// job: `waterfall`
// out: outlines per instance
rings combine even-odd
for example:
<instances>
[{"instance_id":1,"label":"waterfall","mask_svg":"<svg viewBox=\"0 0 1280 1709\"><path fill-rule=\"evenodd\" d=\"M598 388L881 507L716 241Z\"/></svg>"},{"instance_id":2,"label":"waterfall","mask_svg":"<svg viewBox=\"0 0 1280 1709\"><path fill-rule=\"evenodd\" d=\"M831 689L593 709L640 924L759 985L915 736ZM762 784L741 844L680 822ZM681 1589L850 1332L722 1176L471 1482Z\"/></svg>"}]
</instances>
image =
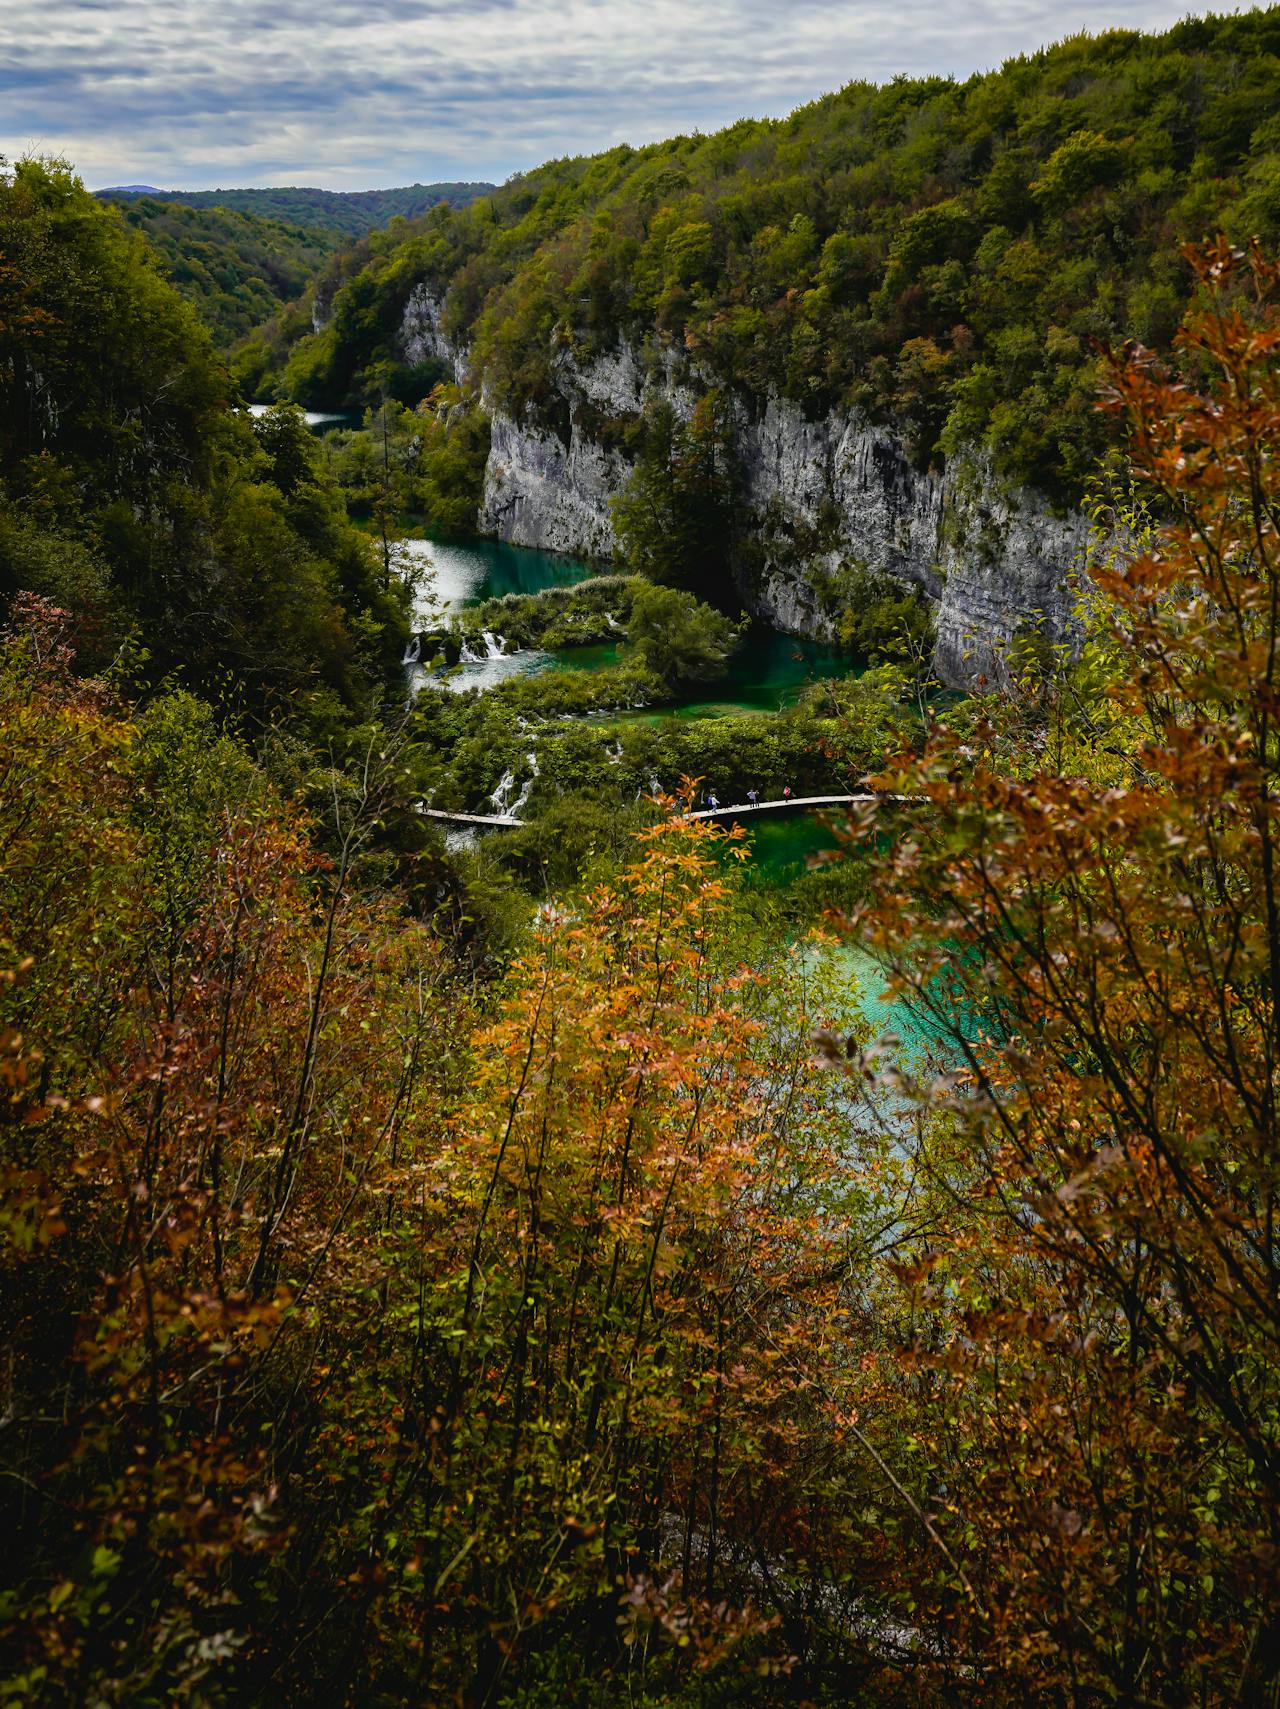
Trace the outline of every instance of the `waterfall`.
<instances>
[{"instance_id":1,"label":"waterfall","mask_svg":"<svg viewBox=\"0 0 1280 1709\"><path fill-rule=\"evenodd\" d=\"M530 769L530 774L523 784L519 795L510 808L510 815L517 818L528 801L534 783L539 775L539 770L535 750L530 750L525 757Z\"/></svg>"},{"instance_id":2,"label":"waterfall","mask_svg":"<svg viewBox=\"0 0 1280 1709\"><path fill-rule=\"evenodd\" d=\"M501 637L490 631L483 631L479 641L473 645L474 638L463 640L460 653L460 663L477 663L503 656L504 649Z\"/></svg>"},{"instance_id":3,"label":"waterfall","mask_svg":"<svg viewBox=\"0 0 1280 1709\"><path fill-rule=\"evenodd\" d=\"M512 799L516 784L516 773L512 770L505 771L499 783L488 799L496 814L517 819L528 800L535 782L539 775L536 751L531 749L525 756L529 772L516 795Z\"/></svg>"},{"instance_id":4,"label":"waterfall","mask_svg":"<svg viewBox=\"0 0 1280 1709\"><path fill-rule=\"evenodd\" d=\"M497 814L506 816L509 811L509 795L515 784L515 773L508 769L503 775L497 787L491 794L488 799Z\"/></svg>"},{"instance_id":5,"label":"waterfall","mask_svg":"<svg viewBox=\"0 0 1280 1709\"><path fill-rule=\"evenodd\" d=\"M422 637L420 633L413 633L410 638L401 663L406 667L419 664L421 660Z\"/></svg>"}]
</instances>

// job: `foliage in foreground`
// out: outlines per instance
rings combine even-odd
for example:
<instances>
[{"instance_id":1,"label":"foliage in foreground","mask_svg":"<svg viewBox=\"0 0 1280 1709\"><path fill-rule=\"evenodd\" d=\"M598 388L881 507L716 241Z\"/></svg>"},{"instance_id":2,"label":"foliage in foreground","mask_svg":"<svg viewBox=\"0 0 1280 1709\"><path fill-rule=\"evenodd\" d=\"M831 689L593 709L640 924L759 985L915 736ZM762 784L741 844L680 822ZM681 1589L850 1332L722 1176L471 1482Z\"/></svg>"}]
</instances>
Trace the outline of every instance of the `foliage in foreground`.
<instances>
[{"instance_id":1,"label":"foliage in foreground","mask_svg":"<svg viewBox=\"0 0 1280 1709\"><path fill-rule=\"evenodd\" d=\"M968 720L884 780L927 801L869 883L859 928L930 1023L914 1051L876 1051L809 955L772 950L736 893L731 840L672 816L645 830L627 867L552 904L482 1017L464 1000L453 959L390 891L373 843L403 757L374 743L359 774L335 776L324 828L285 808L200 702L172 694L135 713L71 673L52 613L35 606L0 664L0 1317L6 1337L0 1632L8 1696L26 1702L343 1704L848 1701L923 1706L1270 1705L1280 1685L1280 1317L1275 1226L1280 1196L1280 938L1275 877L1280 654L1280 274L1221 245L1197 260L1205 302L1183 337L1189 380L1169 381L1141 352L1115 370L1115 401L1133 423L1136 471L1167 520L1102 576L1086 655L1043 690L1044 748L1011 756L1001 734Z\"/></svg>"},{"instance_id":2,"label":"foliage in foreground","mask_svg":"<svg viewBox=\"0 0 1280 1709\"><path fill-rule=\"evenodd\" d=\"M0 680L4 1069L1 1279L9 1358L0 1621L11 1689L21 1701L402 1701L406 1693L484 1701L518 1683L522 1659L572 1639L604 1674L642 1647L685 1635L699 1664L781 1665L787 1648L758 1604L751 1550L764 1550L800 1606L834 1543L812 1520L831 1457L795 1409L840 1332L842 1277L864 1257L879 1141L857 1138L839 1083L809 1072L811 1027L841 1022L840 1007L802 961L768 967L738 924L713 833L668 821L648 834L621 880L546 918L487 1028L470 1041L450 964L436 941L358 881L385 788L374 754L360 779L337 780L326 860L196 701L178 695L131 721L93 685L75 682L47 614L10 641ZM719 1605L731 1582L743 1611L729 1620ZM844 1487L821 1496L835 1521Z\"/></svg>"},{"instance_id":3,"label":"foliage in foreground","mask_svg":"<svg viewBox=\"0 0 1280 1709\"><path fill-rule=\"evenodd\" d=\"M1014 781L998 761L999 737L979 730L964 749L942 735L902 785L927 793L934 830L899 848L861 925L952 1041L960 1072L916 1096L931 1122L914 1156L922 1215L918 1244L899 1272L916 1321L904 1369L925 1396L939 1593L924 1599L926 1627L943 1620L953 1689L980 1672L1003 1702L1271 1704L1280 1685L1280 1306L1276 1217L1280 1204L1280 935L1277 931L1277 638L1280 615L1280 273L1221 244L1193 259L1207 297L1181 337L1183 357L1206 391L1169 378L1140 351L1114 374L1114 404L1131 422L1138 489L1169 519L1131 559L1102 574L1094 633L1077 675L1093 692L1062 699L1069 767Z\"/></svg>"}]
</instances>

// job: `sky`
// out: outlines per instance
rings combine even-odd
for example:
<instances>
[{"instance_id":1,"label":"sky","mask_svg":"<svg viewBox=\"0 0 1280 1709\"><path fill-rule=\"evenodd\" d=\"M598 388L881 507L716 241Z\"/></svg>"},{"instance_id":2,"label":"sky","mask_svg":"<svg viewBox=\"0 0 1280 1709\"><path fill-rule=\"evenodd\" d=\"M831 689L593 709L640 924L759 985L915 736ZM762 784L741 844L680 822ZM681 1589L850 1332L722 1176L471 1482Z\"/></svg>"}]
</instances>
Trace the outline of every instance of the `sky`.
<instances>
[{"instance_id":1,"label":"sky","mask_svg":"<svg viewBox=\"0 0 1280 1709\"><path fill-rule=\"evenodd\" d=\"M91 188L132 182L179 189L294 184L353 189L458 179L498 181L549 158L721 127L743 116L781 115L856 78L882 81L898 73L966 75L1084 29L1165 27L1199 7L1189 0L568 0L3 0L0 48L0 156L51 153L69 158ZM1248 10L1248 4L1217 0L1216 11Z\"/></svg>"}]
</instances>

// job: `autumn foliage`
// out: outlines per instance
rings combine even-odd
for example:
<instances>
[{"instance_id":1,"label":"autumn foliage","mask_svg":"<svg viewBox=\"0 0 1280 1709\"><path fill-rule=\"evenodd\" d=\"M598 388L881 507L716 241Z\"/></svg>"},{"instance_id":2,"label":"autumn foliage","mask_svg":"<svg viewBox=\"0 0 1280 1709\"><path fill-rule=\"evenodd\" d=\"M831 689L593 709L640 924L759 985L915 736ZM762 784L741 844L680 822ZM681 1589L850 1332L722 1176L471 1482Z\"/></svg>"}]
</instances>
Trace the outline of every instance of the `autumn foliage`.
<instances>
[{"instance_id":1,"label":"autumn foliage","mask_svg":"<svg viewBox=\"0 0 1280 1709\"><path fill-rule=\"evenodd\" d=\"M1276 1224L1280 1147L1275 1099L1280 1045L1280 918L1276 879L1280 607L1280 396L1275 267L1218 245L1194 255L1203 295L1179 340L1180 378L1135 350L1113 365L1110 405L1128 416L1137 489L1160 524L1141 549L1097 570L1092 636L1079 672L1103 686L1070 706L1075 767L1015 781L988 760L999 741L936 739L910 780L933 800L932 833L900 843L863 925L946 1035L962 1066L946 1083L916 1088L922 1131L914 1158L930 1208L906 1283L913 1337L901 1357L901 1399L926 1396L937 1551L926 1628L943 1630L945 1690L991 1702L1273 1703L1280 1679L1280 1302Z\"/></svg>"},{"instance_id":2,"label":"autumn foliage","mask_svg":"<svg viewBox=\"0 0 1280 1709\"><path fill-rule=\"evenodd\" d=\"M1280 593L1276 272L1219 245L1196 257L1202 292L1171 373L1137 350L1114 362L1110 405L1130 418L1138 506L1096 570L1080 650L1047 673L1013 739L996 706L961 709L885 782L909 803L859 857L876 865L855 930L926 1025L927 1049L873 1045L852 1009L840 950L773 944L736 879L738 842L669 809L638 837L631 862L546 904L505 976L477 995L451 945L417 919L376 848L399 761L389 740L331 770L310 814L285 800L203 704L176 692L139 707L74 674L53 609L28 601L0 661L0 1288L6 1355L0 1441L2 1699L21 1703L566 1704L1263 1705L1280 1690L1280 1251L1277 1247L1280 915L1276 886Z\"/></svg>"}]
</instances>

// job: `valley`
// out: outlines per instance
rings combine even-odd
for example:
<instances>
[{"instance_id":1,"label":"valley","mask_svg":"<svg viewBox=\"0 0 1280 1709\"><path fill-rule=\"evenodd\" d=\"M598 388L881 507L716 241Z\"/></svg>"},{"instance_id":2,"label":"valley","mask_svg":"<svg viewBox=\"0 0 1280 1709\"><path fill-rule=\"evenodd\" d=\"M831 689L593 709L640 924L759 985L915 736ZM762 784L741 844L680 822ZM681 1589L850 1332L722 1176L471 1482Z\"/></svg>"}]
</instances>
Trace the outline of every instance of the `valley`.
<instances>
[{"instance_id":1,"label":"valley","mask_svg":"<svg viewBox=\"0 0 1280 1709\"><path fill-rule=\"evenodd\" d=\"M745 0L681 14L637 5L316 9L100 8L58 38L55 0L15 55L14 84L81 140L102 192L52 152L0 157L0 1536L0 1700L16 1709L846 1709L1275 1709L1280 1674L1280 4L1177 16L1032 42L1025 5L902 6L892 29L859 8L794 9L771 31ZM229 172L256 188L159 192L131 179L212 185Z\"/></svg>"}]
</instances>

